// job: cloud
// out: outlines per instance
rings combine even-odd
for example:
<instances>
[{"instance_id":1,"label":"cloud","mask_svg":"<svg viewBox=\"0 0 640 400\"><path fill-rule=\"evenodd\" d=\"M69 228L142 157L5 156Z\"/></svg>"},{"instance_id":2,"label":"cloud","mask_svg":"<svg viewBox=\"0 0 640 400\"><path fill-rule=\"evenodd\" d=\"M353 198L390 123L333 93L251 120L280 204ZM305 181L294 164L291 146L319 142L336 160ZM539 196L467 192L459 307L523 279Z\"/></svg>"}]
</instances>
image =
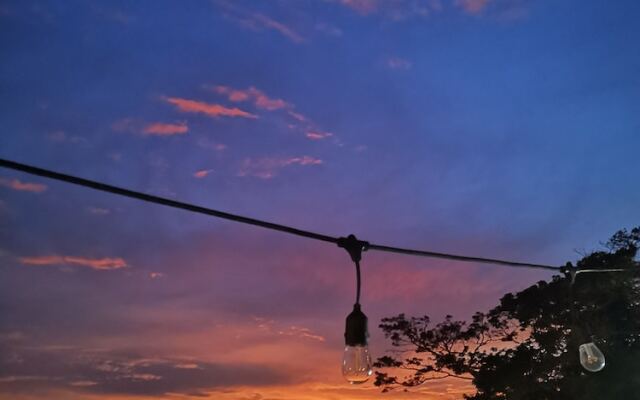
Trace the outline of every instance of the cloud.
<instances>
[{"instance_id":1,"label":"cloud","mask_svg":"<svg viewBox=\"0 0 640 400\"><path fill-rule=\"evenodd\" d=\"M312 140L320 140L328 138L332 136L333 136L333 134L329 132L315 131L307 131L306 136L308 138Z\"/></svg>"},{"instance_id":2,"label":"cloud","mask_svg":"<svg viewBox=\"0 0 640 400\"><path fill-rule=\"evenodd\" d=\"M160 279L165 277L165 275L164 273L156 272L150 272L149 274L149 278L152 279Z\"/></svg>"},{"instance_id":3,"label":"cloud","mask_svg":"<svg viewBox=\"0 0 640 400\"><path fill-rule=\"evenodd\" d=\"M269 30L275 31L289 40L294 43L299 44L305 41L304 37L297 32L292 28L264 14L250 11L239 7L231 2L225 1L218 1L217 4L223 8L225 12L225 17L236 22L243 27L258 32Z\"/></svg>"},{"instance_id":4,"label":"cloud","mask_svg":"<svg viewBox=\"0 0 640 400\"><path fill-rule=\"evenodd\" d=\"M175 105L180 112L195 113L201 113L213 117L226 117L237 118L235 117L254 119L259 118L255 115L237 108L228 108L218 104L212 104L193 100L170 97L165 99L169 103Z\"/></svg>"},{"instance_id":5,"label":"cloud","mask_svg":"<svg viewBox=\"0 0 640 400\"><path fill-rule=\"evenodd\" d=\"M96 215L106 215L110 214L111 211L109 209L97 207L88 207L87 210L90 213Z\"/></svg>"},{"instance_id":6,"label":"cloud","mask_svg":"<svg viewBox=\"0 0 640 400\"><path fill-rule=\"evenodd\" d=\"M289 336L302 338L322 342L326 341L325 337L314 333L311 329L294 325L286 327L279 327L275 321L260 317L253 317L254 321L257 323L257 327L260 331L274 335L285 336Z\"/></svg>"},{"instance_id":7,"label":"cloud","mask_svg":"<svg viewBox=\"0 0 640 400\"><path fill-rule=\"evenodd\" d=\"M395 21L401 21L413 17L425 17L429 15L433 12L439 11L443 8L440 0L427 0L423 1L411 0L396 0L392 1L382 0L337 0L338 4L348 8L363 16L380 15L388 19Z\"/></svg>"},{"instance_id":8,"label":"cloud","mask_svg":"<svg viewBox=\"0 0 640 400\"><path fill-rule=\"evenodd\" d=\"M460 7L466 12L473 15L480 14L487 6L490 2L490 0L456 0L455 2L456 6Z\"/></svg>"},{"instance_id":9,"label":"cloud","mask_svg":"<svg viewBox=\"0 0 640 400\"><path fill-rule=\"evenodd\" d=\"M146 135L164 136L168 136L186 134L189 130L186 123L175 124L169 123L164 123L156 122L148 125L144 127L143 132Z\"/></svg>"},{"instance_id":10,"label":"cloud","mask_svg":"<svg viewBox=\"0 0 640 400\"><path fill-rule=\"evenodd\" d=\"M378 0L340 0L339 2L343 5L353 10L362 15L367 15L376 12L379 8L379 4Z\"/></svg>"},{"instance_id":11,"label":"cloud","mask_svg":"<svg viewBox=\"0 0 640 400\"><path fill-rule=\"evenodd\" d=\"M202 179L203 178L204 178L214 171L210 169L206 169L208 170L199 170L192 175L196 178Z\"/></svg>"},{"instance_id":12,"label":"cloud","mask_svg":"<svg viewBox=\"0 0 640 400\"><path fill-rule=\"evenodd\" d=\"M324 22L320 22L315 25L315 29L318 31L323 33L328 36L339 37L343 35L343 31L339 28L330 24Z\"/></svg>"},{"instance_id":13,"label":"cloud","mask_svg":"<svg viewBox=\"0 0 640 400\"><path fill-rule=\"evenodd\" d=\"M225 86L216 86L212 89L217 93L227 96L228 100L234 102L242 102L251 100L257 108L265 109L271 111L282 109L288 109L292 108L292 105L281 99L270 98L263 92L252 86L245 90L235 89Z\"/></svg>"},{"instance_id":14,"label":"cloud","mask_svg":"<svg viewBox=\"0 0 640 400\"><path fill-rule=\"evenodd\" d=\"M0 178L0 185L17 191L24 191L34 193L41 193L47 190L47 186L43 184L35 183L23 182L17 179L12 179Z\"/></svg>"},{"instance_id":15,"label":"cloud","mask_svg":"<svg viewBox=\"0 0 640 400\"><path fill-rule=\"evenodd\" d=\"M412 63L408 60L398 57L393 56L395 57L391 57L386 60L386 66L391 69L400 70L407 70L411 68L412 67Z\"/></svg>"},{"instance_id":16,"label":"cloud","mask_svg":"<svg viewBox=\"0 0 640 400\"><path fill-rule=\"evenodd\" d=\"M89 258L69 256L48 255L50 256L24 257L19 258L19 262L25 265L43 266L56 265L78 266L90 268L96 270L113 270L127 267L127 264L123 258Z\"/></svg>"},{"instance_id":17,"label":"cloud","mask_svg":"<svg viewBox=\"0 0 640 400\"><path fill-rule=\"evenodd\" d=\"M52 132L48 135L49 140L53 142L61 143L65 142L75 144L87 144L88 142L86 139L80 136L69 135L63 131L60 130Z\"/></svg>"},{"instance_id":18,"label":"cloud","mask_svg":"<svg viewBox=\"0 0 640 400\"><path fill-rule=\"evenodd\" d=\"M194 359L168 358L146 358L127 353L111 351L94 351L77 348L54 350L29 347L14 349L21 359L21 363L10 363L2 362L3 376L0 380L0 393L28 393L53 391L63 389L79 393L105 395L137 395L158 397L170 394L206 396L206 391L218 388L264 386L290 383L290 377L267 365L236 363L217 363Z\"/></svg>"},{"instance_id":19,"label":"cloud","mask_svg":"<svg viewBox=\"0 0 640 400\"><path fill-rule=\"evenodd\" d=\"M229 147L228 146L222 143L215 142L205 138L200 138L196 143L198 147L205 149L216 150L214 151L220 152L225 150Z\"/></svg>"},{"instance_id":20,"label":"cloud","mask_svg":"<svg viewBox=\"0 0 640 400\"><path fill-rule=\"evenodd\" d=\"M267 157L256 159L247 158L243 161L237 176L252 176L264 179L270 179L276 176L279 170L286 167L294 165L307 166L319 165L324 162L320 159L309 156L304 156L300 157L280 158L273 158Z\"/></svg>"}]
</instances>

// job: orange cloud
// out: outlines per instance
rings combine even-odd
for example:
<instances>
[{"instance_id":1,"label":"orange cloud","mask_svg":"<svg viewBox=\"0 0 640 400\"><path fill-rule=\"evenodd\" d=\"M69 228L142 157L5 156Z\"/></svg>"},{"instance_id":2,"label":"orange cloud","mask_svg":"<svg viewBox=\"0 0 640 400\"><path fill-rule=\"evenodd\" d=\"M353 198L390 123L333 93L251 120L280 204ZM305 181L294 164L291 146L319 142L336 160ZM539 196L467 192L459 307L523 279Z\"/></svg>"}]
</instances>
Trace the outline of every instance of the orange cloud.
<instances>
[{"instance_id":1,"label":"orange cloud","mask_svg":"<svg viewBox=\"0 0 640 400\"><path fill-rule=\"evenodd\" d=\"M466 12L470 14L474 14L475 15L481 13L486 7L489 4L490 0L456 0L455 4L460 7Z\"/></svg>"},{"instance_id":2,"label":"orange cloud","mask_svg":"<svg viewBox=\"0 0 640 400\"><path fill-rule=\"evenodd\" d=\"M251 159L249 158L244 160L238 173L238 176L252 176L264 179L270 179L276 176L278 171L283 168L293 165L308 166L323 164L323 160L309 156L303 156L301 157L279 158L269 158Z\"/></svg>"},{"instance_id":3,"label":"orange cloud","mask_svg":"<svg viewBox=\"0 0 640 400\"><path fill-rule=\"evenodd\" d=\"M251 87L245 90L234 89L226 86L217 86L213 88L216 93L226 95L230 102L242 102L252 99L256 107L272 111L280 109L291 108L292 105L281 99L277 99L269 98L265 93L254 87Z\"/></svg>"},{"instance_id":4,"label":"orange cloud","mask_svg":"<svg viewBox=\"0 0 640 400\"><path fill-rule=\"evenodd\" d=\"M158 122L147 125L143 130L143 133L147 135L168 136L184 134L188 133L188 126L184 123L178 124L166 123L162 123Z\"/></svg>"},{"instance_id":5,"label":"orange cloud","mask_svg":"<svg viewBox=\"0 0 640 400\"><path fill-rule=\"evenodd\" d=\"M333 136L333 134L329 132L315 131L309 131L306 133L306 137L312 140L320 140Z\"/></svg>"},{"instance_id":6,"label":"orange cloud","mask_svg":"<svg viewBox=\"0 0 640 400\"><path fill-rule=\"evenodd\" d=\"M23 182L17 179L12 179L0 178L0 185L17 191L23 191L35 193L41 193L47 190L47 186L43 184L35 183Z\"/></svg>"},{"instance_id":7,"label":"orange cloud","mask_svg":"<svg viewBox=\"0 0 640 400\"><path fill-rule=\"evenodd\" d=\"M197 178L204 178L214 171L210 169L208 170L200 170L196 172L195 172L193 176Z\"/></svg>"},{"instance_id":8,"label":"orange cloud","mask_svg":"<svg viewBox=\"0 0 640 400\"><path fill-rule=\"evenodd\" d=\"M168 97L166 101L176 106L181 112L196 113L201 113L213 117L230 117L234 118L237 117L254 119L259 118L255 115L237 108L228 108L218 104L213 104L192 100L180 98Z\"/></svg>"},{"instance_id":9,"label":"orange cloud","mask_svg":"<svg viewBox=\"0 0 640 400\"><path fill-rule=\"evenodd\" d=\"M51 256L27 257L23 257L19 258L20 263L27 265L43 266L54 265L72 265L86 267L96 270L113 270L127 267L127 264L124 259L120 258L99 258L101 259L70 256L49 255Z\"/></svg>"}]
</instances>

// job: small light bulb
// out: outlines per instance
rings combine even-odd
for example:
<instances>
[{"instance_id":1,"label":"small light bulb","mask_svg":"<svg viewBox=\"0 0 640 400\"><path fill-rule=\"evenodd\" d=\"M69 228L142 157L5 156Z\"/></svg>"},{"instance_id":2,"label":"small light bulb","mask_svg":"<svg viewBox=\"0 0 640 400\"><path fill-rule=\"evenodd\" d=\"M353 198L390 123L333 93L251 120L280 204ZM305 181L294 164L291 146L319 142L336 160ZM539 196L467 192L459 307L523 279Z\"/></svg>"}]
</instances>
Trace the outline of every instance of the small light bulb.
<instances>
[{"instance_id":1,"label":"small light bulb","mask_svg":"<svg viewBox=\"0 0 640 400\"><path fill-rule=\"evenodd\" d=\"M605 366L605 358L603 354L599 349L593 342L589 342L579 346L579 350L580 362L583 367L588 371L593 372L597 372L602 370Z\"/></svg>"},{"instance_id":2,"label":"small light bulb","mask_svg":"<svg viewBox=\"0 0 640 400\"><path fill-rule=\"evenodd\" d=\"M345 342L345 347L343 355L342 370L343 377L351 384L360 384L365 382L372 376L372 363L367 340L368 336L367 321L367 317L361 310L360 305L356 302L352 312L346 317Z\"/></svg>"},{"instance_id":3,"label":"small light bulb","mask_svg":"<svg viewBox=\"0 0 640 400\"><path fill-rule=\"evenodd\" d=\"M342 367L342 374L347 381L352 384L360 384L366 382L372 374L372 365L370 353L367 345L362 346L358 345L356 346L346 346L344 351Z\"/></svg>"}]
</instances>

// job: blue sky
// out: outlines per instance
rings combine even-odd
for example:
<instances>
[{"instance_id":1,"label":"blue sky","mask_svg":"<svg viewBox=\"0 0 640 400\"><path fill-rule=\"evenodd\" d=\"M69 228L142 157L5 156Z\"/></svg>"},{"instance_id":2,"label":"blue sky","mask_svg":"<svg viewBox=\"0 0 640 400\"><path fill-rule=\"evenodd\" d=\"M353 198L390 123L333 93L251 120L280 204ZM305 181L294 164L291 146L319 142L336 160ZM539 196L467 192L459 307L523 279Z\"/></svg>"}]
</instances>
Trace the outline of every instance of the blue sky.
<instances>
[{"instance_id":1,"label":"blue sky","mask_svg":"<svg viewBox=\"0 0 640 400\"><path fill-rule=\"evenodd\" d=\"M637 152L640 144L639 3L631 1L426 0L321 0L315 1L279 1L1 2L0 11L0 115L5 127L0 139L0 157L232 212L336 235L354 234L373 242L483 256L562 264L595 249L618 229L637 225L640 219ZM283 362L283 373L252 386L234 379L209 385L189 376L171 386L134 386L120 392L84 370L95 371L95 363L82 364L76 372L14 370L6 359L5 389L28 396L32 390L18 385L21 376L63 377L64 386L42 378L37 389L82 398L106 394L163 396L170 392L211 394L223 388L239 395L355 398L378 395L376 388L342 389L338 370L328 360L339 356L342 320L352 302L353 272L344 254L319 244L157 207L0 170L0 298L2 347L21 358L27 349L75 346L88 353L99 347L130 358L161 358L158 369L171 361L195 358L212 369L268 367L277 360L273 355L296 339L296 352L324 355L314 362ZM363 301L372 321L398 312L466 315L492 306L505 291L519 290L548 274L367 253ZM230 321L253 339L243 342L250 359L240 350L226 351L223 338L234 336L220 321ZM148 343L158 325L164 328L162 351ZM371 332L379 348L386 346L378 332ZM451 391L442 385L426 395Z\"/></svg>"}]
</instances>

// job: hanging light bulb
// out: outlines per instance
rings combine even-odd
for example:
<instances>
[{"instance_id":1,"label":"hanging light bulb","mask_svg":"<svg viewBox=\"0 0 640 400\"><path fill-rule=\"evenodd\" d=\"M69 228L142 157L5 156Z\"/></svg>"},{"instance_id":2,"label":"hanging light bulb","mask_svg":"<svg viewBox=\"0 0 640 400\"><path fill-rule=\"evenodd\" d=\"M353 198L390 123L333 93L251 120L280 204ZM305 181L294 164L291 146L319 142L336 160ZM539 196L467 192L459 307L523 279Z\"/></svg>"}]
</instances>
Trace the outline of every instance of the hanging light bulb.
<instances>
[{"instance_id":1,"label":"hanging light bulb","mask_svg":"<svg viewBox=\"0 0 640 400\"><path fill-rule=\"evenodd\" d=\"M362 312L359 304L360 298L361 279L360 272L360 263L362 251L367 249L369 245L367 242L360 241L353 235L349 235L348 237L339 239L337 244L348 252L356 268L356 300L352 312L346 317L345 340L345 347L343 355L342 370L343 377L351 384L360 384L365 382L372 376L372 363L367 340L368 336L367 319L366 315Z\"/></svg>"},{"instance_id":2,"label":"hanging light bulb","mask_svg":"<svg viewBox=\"0 0 640 400\"><path fill-rule=\"evenodd\" d=\"M355 304L352 312L347 316L345 334L345 346L342 365L342 373L344 378L351 384L360 384L366 382L372 374L372 363L367 341L368 334L367 325L367 317L361 310L359 304Z\"/></svg>"},{"instance_id":3,"label":"hanging light bulb","mask_svg":"<svg viewBox=\"0 0 640 400\"><path fill-rule=\"evenodd\" d=\"M583 368L590 372L598 372L602 370L605 366L605 358L603 354L597 346L593 342L589 342L579 346L579 352L580 362Z\"/></svg>"}]
</instances>

